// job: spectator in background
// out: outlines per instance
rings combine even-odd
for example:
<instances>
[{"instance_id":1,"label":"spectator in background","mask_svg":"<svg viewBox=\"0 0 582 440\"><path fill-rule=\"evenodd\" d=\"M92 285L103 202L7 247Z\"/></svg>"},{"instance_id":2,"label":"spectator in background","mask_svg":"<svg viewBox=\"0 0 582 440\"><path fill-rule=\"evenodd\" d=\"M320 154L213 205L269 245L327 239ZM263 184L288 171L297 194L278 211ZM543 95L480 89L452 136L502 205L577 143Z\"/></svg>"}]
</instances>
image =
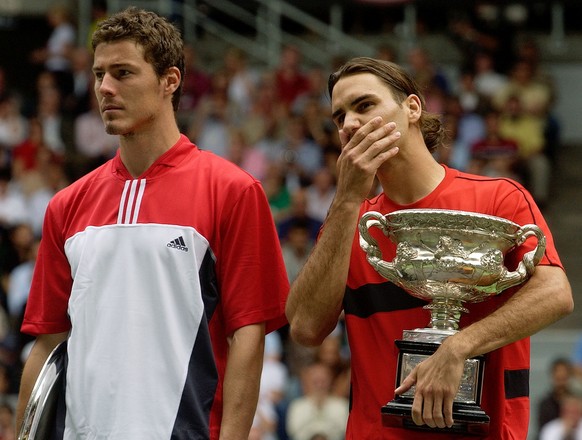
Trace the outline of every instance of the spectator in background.
<instances>
[{"instance_id":1,"label":"spectator in background","mask_svg":"<svg viewBox=\"0 0 582 440\"><path fill-rule=\"evenodd\" d=\"M343 327L345 324L343 322L336 327L336 330L326 337L320 346L316 347L315 359L316 361L328 366L332 374L332 383L330 389L332 395L348 399L350 396L350 365L349 358L344 351L343 340L345 333Z\"/></svg>"},{"instance_id":2,"label":"spectator in background","mask_svg":"<svg viewBox=\"0 0 582 440\"><path fill-rule=\"evenodd\" d=\"M310 89L309 81L302 68L302 55L298 47L292 45L288 45L283 48L281 52L280 62L275 71L275 81L277 93L277 97L287 110L290 110L296 98Z\"/></svg>"},{"instance_id":3,"label":"spectator in background","mask_svg":"<svg viewBox=\"0 0 582 440\"><path fill-rule=\"evenodd\" d=\"M524 181L525 186L529 189L538 205L543 208L549 201L549 195L551 179L551 163L545 153L544 124L543 120L523 110L521 99L517 94L508 98L502 111L499 124L499 131L502 137L513 139L517 142L519 159L519 173Z\"/></svg>"},{"instance_id":4,"label":"spectator in background","mask_svg":"<svg viewBox=\"0 0 582 440\"><path fill-rule=\"evenodd\" d=\"M266 194L270 206L271 212L277 225L285 218L288 216L291 209L291 193L285 183L285 175L281 166L275 163L270 163L265 176L262 182L263 188Z\"/></svg>"},{"instance_id":5,"label":"spectator in background","mask_svg":"<svg viewBox=\"0 0 582 440\"><path fill-rule=\"evenodd\" d=\"M275 83L274 76L271 72L263 72L260 78L257 88L257 92L248 113L242 117L240 124L246 135L249 143L258 146L267 156L272 157L272 152L277 150L282 142L282 138L283 128L286 122L287 112L282 103L278 100Z\"/></svg>"},{"instance_id":6,"label":"spectator in background","mask_svg":"<svg viewBox=\"0 0 582 440\"><path fill-rule=\"evenodd\" d=\"M258 72L249 67L246 54L241 50L237 48L229 48L224 55L224 68L228 79L227 96L230 104L236 108L237 114L246 114L250 109L256 92L260 77Z\"/></svg>"},{"instance_id":7,"label":"spectator in background","mask_svg":"<svg viewBox=\"0 0 582 440\"><path fill-rule=\"evenodd\" d=\"M281 338L279 332L273 332L265 336L265 347L263 363L263 368L261 376L259 397L256 414L251 432L255 437L249 435L249 440L255 438L258 440L278 440L277 433L279 423L282 422L279 418L279 406L282 402L285 396L288 377L288 371L287 367L283 361L283 348Z\"/></svg>"},{"instance_id":8,"label":"spectator in background","mask_svg":"<svg viewBox=\"0 0 582 440\"><path fill-rule=\"evenodd\" d=\"M305 219L301 218L297 218L289 223L285 236L281 238L283 257L285 264L289 281L293 282L305 263L313 246L313 240L310 236L309 222Z\"/></svg>"},{"instance_id":9,"label":"spectator in background","mask_svg":"<svg viewBox=\"0 0 582 440\"><path fill-rule=\"evenodd\" d=\"M494 96L506 85L508 80L507 76L495 70L494 61L493 57L489 51L480 51L475 56L474 62L475 80L475 84L477 92L486 98L491 103Z\"/></svg>"},{"instance_id":10,"label":"spectator in background","mask_svg":"<svg viewBox=\"0 0 582 440\"><path fill-rule=\"evenodd\" d=\"M267 172L268 164L267 157L261 149L248 143L244 131L237 127L231 127L229 131L229 140L227 152L227 159L236 164L259 180L263 180Z\"/></svg>"},{"instance_id":11,"label":"spectator in background","mask_svg":"<svg viewBox=\"0 0 582 440\"><path fill-rule=\"evenodd\" d=\"M331 389L333 375L329 367L321 363L317 362L304 368L301 374L301 382L303 394L290 402L287 414L287 429L291 440L310 440L316 435L322 435L329 440L340 440L344 439L349 408L348 399L331 395Z\"/></svg>"},{"instance_id":12,"label":"spectator in background","mask_svg":"<svg viewBox=\"0 0 582 440\"><path fill-rule=\"evenodd\" d=\"M91 22L87 33L86 44L86 48L92 52L93 50L91 43L92 36L97 27L102 20L106 19L108 15L107 8L107 0L91 0Z\"/></svg>"},{"instance_id":13,"label":"spectator in background","mask_svg":"<svg viewBox=\"0 0 582 440\"><path fill-rule=\"evenodd\" d=\"M320 146L321 150L333 145L333 134L335 130L332 129L333 125L329 112L322 109L320 102L314 97L306 99L303 104L303 108L298 114L302 115L305 125L306 132L308 138ZM329 110L329 105L325 107Z\"/></svg>"},{"instance_id":14,"label":"spectator in background","mask_svg":"<svg viewBox=\"0 0 582 440\"><path fill-rule=\"evenodd\" d=\"M573 367L572 362L566 358L560 357L553 360L550 366L550 388L540 401L538 405L537 416L538 434L547 423L560 417L560 409L565 397L572 394L572 389Z\"/></svg>"},{"instance_id":15,"label":"spectator in background","mask_svg":"<svg viewBox=\"0 0 582 440\"><path fill-rule=\"evenodd\" d=\"M288 213L280 218L277 224L278 233L280 240L285 240L287 238L290 228L299 221L303 222L308 229L309 235L309 239L315 241L322 225L321 221L309 215L307 211L307 197L305 188L300 188L291 193L291 205Z\"/></svg>"},{"instance_id":16,"label":"spectator in background","mask_svg":"<svg viewBox=\"0 0 582 440\"><path fill-rule=\"evenodd\" d=\"M521 103L523 112L532 117L538 118L545 123L552 100L552 90L549 85L536 79L532 65L528 62L524 60L518 59L514 64L510 72L509 80L493 97L493 104L499 109L503 109L510 99L517 97Z\"/></svg>"},{"instance_id":17,"label":"spectator in background","mask_svg":"<svg viewBox=\"0 0 582 440\"><path fill-rule=\"evenodd\" d=\"M28 130L27 137L19 144L15 146L12 155L12 160L11 165L13 177L18 184L22 185L21 181L29 173L37 168L39 150L48 148L44 142L42 124L38 118L33 116L28 121Z\"/></svg>"},{"instance_id":18,"label":"spectator in background","mask_svg":"<svg viewBox=\"0 0 582 440\"><path fill-rule=\"evenodd\" d=\"M557 94L554 79L550 72L543 69L541 62L541 52L537 41L532 38L527 38L518 44L518 57L528 63L532 72L533 80L546 86L550 93L550 102L548 106L547 116L544 131L546 147L545 151L552 162L555 162L557 152L560 146L561 138L561 130L560 123L553 111L553 106L557 98Z\"/></svg>"},{"instance_id":19,"label":"spectator in background","mask_svg":"<svg viewBox=\"0 0 582 440\"><path fill-rule=\"evenodd\" d=\"M26 255L23 260L10 272L7 293L7 309L12 331L17 335L20 331L20 326L22 317L24 313L24 308L27 301L34 268L40 242L40 238L36 237L32 242L29 248L25 250Z\"/></svg>"},{"instance_id":20,"label":"spectator in background","mask_svg":"<svg viewBox=\"0 0 582 440\"><path fill-rule=\"evenodd\" d=\"M500 113L494 109L490 109L484 116L486 131L485 137L472 145L471 150L471 156L467 171L470 173L493 177L508 177L518 181L522 178L516 173L515 169L518 159L518 146L516 141L512 139L502 137L499 130Z\"/></svg>"},{"instance_id":21,"label":"spectator in background","mask_svg":"<svg viewBox=\"0 0 582 440\"><path fill-rule=\"evenodd\" d=\"M547 423L541 430L539 440L582 440L582 397L579 395L567 395L563 400L559 418L553 420Z\"/></svg>"},{"instance_id":22,"label":"spectator in background","mask_svg":"<svg viewBox=\"0 0 582 440\"><path fill-rule=\"evenodd\" d=\"M229 141L229 132L233 125L233 108L227 97L228 81L226 74L223 70L218 70L212 76L212 91L199 102L195 117L190 125L188 133L190 138L195 144L204 146L203 148L208 150L224 158L228 156L227 148Z\"/></svg>"},{"instance_id":23,"label":"spectator in background","mask_svg":"<svg viewBox=\"0 0 582 440\"><path fill-rule=\"evenodd\" d=\"M195 112L201 99L211 92L212 84L210 75L200 68L196 50L194 46L186 43L184 47L185 67L185 76L183 82L183 87L182 96L177 114L178 121L181 127L187 128L192 121L194 112Z\"/></svg>"},{"instance_id":24,"label":"spectator in background","mask_svg":"<svg viewBox=\"0 0 582 440\"><path fill-rule=\"evenodd\" d=\"M411 75L424 93L426 104L426 110L435 113L444 113L446 104L446 98L451 94L451 88L447 77L444 72L431 58L427 50L417 46L409 50L407 54L408 70Z\"/></svg>"},{"instance_id":25,"label":"spectator in background","mask_svg":"<svg viewBox=\"0 0 582 440\"><path fill-rule=\"evenodd\" d=\"M450 122L454 124L453 130L454 134L452 141L452 146L447 164L462 171L466 171L469 164L471 153L471 146L476 142L485 136L485 126L483 118L480 114L474 111L465 111L462 106L458 96L452 95L447 100L445 118Z\"/></svg>"},{"instance_id":26,"label":"spectator in background","mask_svg":"<svg viewBox=\"0 0 582 440\"><path fill-rule=\"evenodd\" d=\"M12 181L12 174L10 168L6 167L2 167L0 170L0 226L6 228L10 228L20 224L28 222L29 218L26 201L22 193L11 185Z\"/></svg>"},{"instance_id":27,"label":"spectator in background","mask_svg":"<svg viewBox=\"0 0 582 440\"><path fill-rule=\"evenodd\" d=\"M7 93L0 96L0 166L6 166L10 164L14 147L23 141L26 137L28 128L26 118L22 115L19 100L16 95Z\"/></svg>"},{"instance_id":28,"label":"spectator in background","mask_svg":"<svg viewBox=\"0 0 582 440\"><path fill-rule=\"evenodd\" d=\"M38 166L38 185L27 195L30 218L30 224L36 236L40 236L46 209L51 198L60 190L64 188L70 183L70 179L65 171L64 162L59 156L51 152L47 149L41 149L38 156L39 165Z\"/></svg>"},{"instance_id":29,"label":"spectator in background","mask_svg":"<svg viewBox=\"0 0 582 440\"><path fill-rule=\"evenodd\" d=\"M271 151L270 159L275 162L283 166L286 177L286 185L289 187L290 191L294 191L309 184L315 173L323 164L323 148L313 140L309 138L306 128L306 122L303 115L291 115L286 122L284 138L279 150Z\"/></svg>"},{"instance_id":30,"label":"spectator in background","mask_svg":"<svg viewBox=\"0 0 582 440\"><path fill-rule=\"evenodd\" d=\"M576 342L573 349L572 358L574 386L577 392L582 393L582 335Z\"/></svg>"},{"instance_id":31,"label":"spectator in background","mask_svg":"<svg viewBox=\"0 0 582 440\"><path fill-rule=\"evenodd\" d=\"M499 42L498 37L491 32L487 32L480 24L476 17L462 16L457 16L453 14L448 27L451 37L452 42L459 47L462 53L463 57L461 68L465 67L471 64L474 59L481 53L485 52L492 53L498 49Z\"/></svg>"},{"instance_id":32,"label":"spectator in background","mask_svg":"<svg viewBox=\"0 0 582 440\"><path fill-rule=\"evenodd\" d=\"M86 164L91 169L104 162L114 156L116 150L119 142L118 137L107 133L104 128L103 123L99 109L99 104L94 93L90 93L90 106L88 110L75 118L74 125L75 147L76 152L81 156L81 165L88 171Z\"/></svg>"},{"instance_id":33,"label":"spectator in background","mask_svg":"<svg viewBox=\"0 0 582 440\"><path fill-rule=\"evenodd\" d=\"M488 103L487 98L478 91L475 81L475 72L471 69L463 69L460 73L456 86L454 88L454 94L458 97L460 104L464 111L469 113L481 111Z\"/></svg>"},{"instance_id":34,"label":"spectator in background","mask_svg":"<svg viewBox=\"0 0 582 440\"><path fill-rule=\"evenodd\" d=\"M49 24L52 30L45 46L41 48L34 50L31 55L31 61L36 64L42 65L49 71L54 72L58 79L57 83L61 93L67 94L72 90L73 84L71 72L71 57L76 41L76 30L72 23L70 11L64 3L56 3L48 9L46 17Z\"/></svg>"},{"instance_id":35,"label":"spectator in background","mask_svg":"<svg viewBox=\"0 0 582 440\"><path fill-rule=\"evenodd\" d=\"M308 216L314 218L323 223L335 195L335 178L331 170L324 166L315 172L311 184L306 187L306 211Z\"/></svg>"},{"instance_id":36,"label":"spectator in background","mask_svg":"<svg viewBox=\"0 0 582 440\"><path fill-rule=\"evenodd\" d=\"M37 107L37 115L41 123L43 130L43 138L46 145L50 151L62 157L64 156L67 149L65 140L66 134L65 129L66 125L65 116L62 111L62 92L57 88L46 87L39 96Z\"/></svg>"},{"instance_id":37,"label":"spectator in background","mask_svg":"<svg viewBox=\"0 0 582 440\"><path fill-rule=\"evenodd\" d=\"M18 189L19 193L23 196L28 210L28 221L33 230L35 236L40 236L47 204L57 190L64 188L69 182L64 170L64 163L63 158L51 151L44 141L42 125L38 118L32 117L29 121L29 136L25 141L14 149L12 167L12 186Z\"/></svg>"},{"instance_id":38,"label":"spectator in background","mask_svg":"<svg viewBox=\"0 0 582 440\"><path fill-rule=\"evenodd\" d=\"M323 117L329 118L329 100L327 92L327 76L323 68L316 66L308 70L306 75L308 83L308 88L294 99L292 106L292 113L305 113L305 107L307 102L312 102Z\"/></svg>"},{"instance_id":39,"label":"spectator in background","mask_svg":"<svg viewBox=\"0 0 582 440\"><path fill-rule=\"evenodd\" d=\"M72 91L65 95L63 105L64 111L75 116L90 110L90 98L94 95L93 86L93 74L91 69L92 65L92 52L84 46L79 46L74 48L71 54L71 72L73 83Z\"/></svg>"},{"instance_id":40,"label":"spectator in background","mask_svg":"<svg viewBox=\"0 0 582 440\"><path fill-rule=\"evenodd\" d=\"M2 245L0 265L0 274L3 291L7 291L10 274L13 269L28 259L35 239L32 228L27 222L22 222L5 229L6 234L2 241Z\"/></svg>"}]
</instances>

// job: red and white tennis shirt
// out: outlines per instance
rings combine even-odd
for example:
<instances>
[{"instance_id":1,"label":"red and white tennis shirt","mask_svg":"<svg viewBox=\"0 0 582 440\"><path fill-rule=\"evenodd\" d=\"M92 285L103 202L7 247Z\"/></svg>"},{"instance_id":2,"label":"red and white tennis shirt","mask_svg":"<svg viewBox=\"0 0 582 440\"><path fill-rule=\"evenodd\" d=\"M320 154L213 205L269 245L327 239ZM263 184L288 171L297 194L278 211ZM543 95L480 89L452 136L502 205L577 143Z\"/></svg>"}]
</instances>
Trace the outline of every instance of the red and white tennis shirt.
<instances>
[{"instance_id":1,"label":"red and white tennis shirt","mask_svg":"<svg viewBox=\"0 0 582 440\"><path fill-rule=\"evenodd\" d=\"M51 201L46 214L42 241L22 331L34 335L70 331L66 388L66 411L60 422L63 439L194 439L217 438L222 414L222 385L227 357L227 338L236 328L265 321L269 332L284 324L284 304L288 288L288 282L268 202L258 181L228 161L199 149L183 135L177 144L163 155L137 180L130 176L118 156L58 193Z\"/></svg>"}]
</instances>

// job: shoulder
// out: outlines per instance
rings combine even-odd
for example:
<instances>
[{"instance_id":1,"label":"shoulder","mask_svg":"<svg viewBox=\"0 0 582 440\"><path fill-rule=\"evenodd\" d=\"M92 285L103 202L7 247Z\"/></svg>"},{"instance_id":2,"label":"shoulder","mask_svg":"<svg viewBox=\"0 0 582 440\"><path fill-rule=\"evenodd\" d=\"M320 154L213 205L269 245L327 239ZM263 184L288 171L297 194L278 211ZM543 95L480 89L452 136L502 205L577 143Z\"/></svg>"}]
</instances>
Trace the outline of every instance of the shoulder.
<instances>
[{"instance_id":1,"label":"shoulder","mask_svg":"<svg viewBox=\"0 0 582 440\"><path fill-rule=\"evenodd\" d=\"M516 191L521 192L526 191L524 186L520 182L508 177L492 177L472 174L448 168L447 169L447 177L453 180L454 184L462 187L473 188L487 193L493 190L499 191L500 190L509 192Z\"/></svg>"},{"instance_id":2,"label":"shoulder","mask_svg":"<svg viewBox=\"0 0 582 440\"><path fill-rule=\"evenodd\" d=\"M50 206L64 206L87 193L92 188L96 181L103 179L109 169L111 171L111 161L109 161L81 177L56 193L52 198L50 202Z\"/></svg>"},{"instance_id":3,"label":"shoulder","mask_svg":"<svg viewBox=\"0 0 582 440\"><path fill-rule=\"evenodd\" d=\"M204 150L200 150L200 152L196 166L198 172L206 179L208 179L208 183L213 183L223 185L231 185L243 188L251 186L260 183L255 177L232 162L209 151Z\"/></svg>"}]
</instances>

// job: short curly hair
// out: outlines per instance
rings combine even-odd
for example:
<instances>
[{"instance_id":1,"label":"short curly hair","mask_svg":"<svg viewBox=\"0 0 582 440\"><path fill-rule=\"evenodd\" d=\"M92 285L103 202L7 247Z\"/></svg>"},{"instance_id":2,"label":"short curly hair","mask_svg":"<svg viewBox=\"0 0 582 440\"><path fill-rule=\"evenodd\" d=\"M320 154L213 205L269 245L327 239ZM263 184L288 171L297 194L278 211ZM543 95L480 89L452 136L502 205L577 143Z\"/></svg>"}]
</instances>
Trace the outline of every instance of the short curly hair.
<instances>
[{"instance_id":1,"label":"short curly hair","mask_svg":"<svg viewBox=\"0 0 582 440\"><path fill-rule=\"evenodd\" d=\"M100 22L92 36L91 42L93 50L100 44L124 40L131 40L143 47L145 60L152 65L159 78L166 73L169 68L177 67L181 74L181 81L179 86L172 96L172 102L174 111L178 110L185 70L184 53L184 44L179 30L165 18L160 16L153 12L147 11L134 7L130 7L115 14Z\"/></svg>"}]
</instances>

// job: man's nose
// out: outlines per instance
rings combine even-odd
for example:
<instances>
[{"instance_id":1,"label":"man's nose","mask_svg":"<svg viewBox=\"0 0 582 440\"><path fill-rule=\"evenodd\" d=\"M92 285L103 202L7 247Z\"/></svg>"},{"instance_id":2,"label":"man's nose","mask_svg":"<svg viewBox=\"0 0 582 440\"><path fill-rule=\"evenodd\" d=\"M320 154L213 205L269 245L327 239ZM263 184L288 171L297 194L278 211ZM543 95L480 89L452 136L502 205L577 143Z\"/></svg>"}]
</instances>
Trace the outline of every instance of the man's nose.
<instances>
[{"instance_id":1,"label":"man's nose","mask_svg":"<svg viewBox=\"0 0 582 440\"><path fill-rule=\"evenodd\" d=\"M362 125L361 121L357 114L353 114L347 113L344 118L344 121L342 129L350 138Z\"/></svg>"},{"instance_id":2,"label":"man's nose","mask_svg":"<svg viewBox=\"0 0 582 440\"><path fill-rule=\"evenodd\" d=\"M114 79L111 75L107 74L104 74L98 87L98 90L100 94L105 95L109 95L113 94L114 90Z\"/></svg>"}]
</instances>

